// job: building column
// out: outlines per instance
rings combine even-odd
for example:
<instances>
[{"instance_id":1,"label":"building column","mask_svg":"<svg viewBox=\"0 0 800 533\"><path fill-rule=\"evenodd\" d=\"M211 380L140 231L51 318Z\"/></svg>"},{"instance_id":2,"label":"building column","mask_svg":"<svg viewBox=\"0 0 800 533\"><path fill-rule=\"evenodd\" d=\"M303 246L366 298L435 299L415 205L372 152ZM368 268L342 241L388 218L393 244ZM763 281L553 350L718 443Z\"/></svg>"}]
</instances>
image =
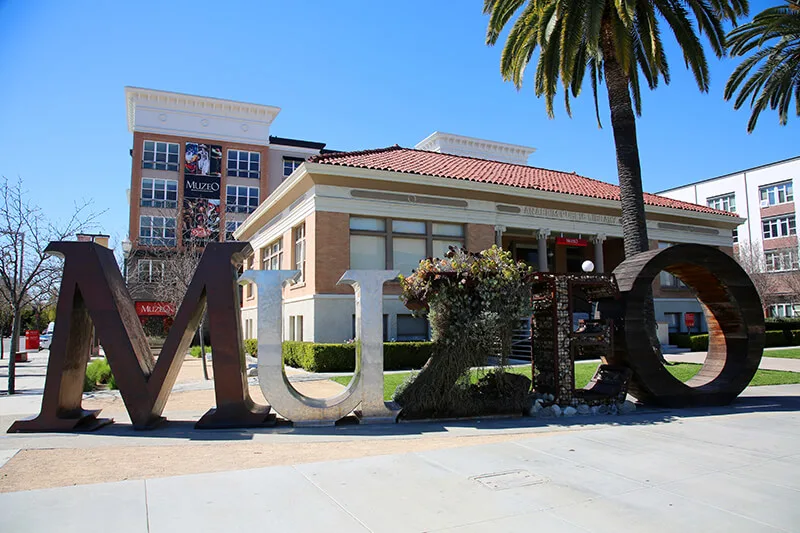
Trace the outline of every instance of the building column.
<instances>
[{"instance_id":1,"label":"building column","mask_svg":"<svg viewBox=\"0 0 800 533\"><path fill-rule=\"evenodd\" d=\"M598 234L593 238L594 248L594 255L595 273L604 273L604 266L603 243L606 238L606 234Z\"/></svg>"},{"instance_id":2,"label":"building column","mask_svg":"<svg viewBox=\"0 0 800 533\"><path fill-rule=\"evenodd\" d=\"M505 232L507 228L505 226L497 225L495 227L494 225L495 235L495 243L498 247L502 248L502 238L503 232Z\"/></svg>"},{"instance_id":3,"label":"building column","mask_svg":"<svg viewBox=\"0 0 800 533\"><path fill-rule=\"evenodd\" d=\"M550 229L539 229L538 232L538 250L539 272L548 272L547 255L547 238L550 234Z\"/></svg>"}]
</instances>

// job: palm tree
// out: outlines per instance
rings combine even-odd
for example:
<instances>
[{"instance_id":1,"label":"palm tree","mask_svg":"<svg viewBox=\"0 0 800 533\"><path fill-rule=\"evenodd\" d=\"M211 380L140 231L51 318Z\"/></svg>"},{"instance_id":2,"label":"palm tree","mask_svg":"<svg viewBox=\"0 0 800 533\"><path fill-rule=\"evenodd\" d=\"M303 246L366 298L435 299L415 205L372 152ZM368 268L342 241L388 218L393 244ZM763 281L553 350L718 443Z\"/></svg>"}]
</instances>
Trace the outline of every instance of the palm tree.
<instances>
[{"instance_id":1,"label":"palm tree","mask_svg":"<svg viewBox=\"0 0 800 533\"><path fill-rule=\"evenodd\" d=\"M570 113L570 92L574 98L579 95L588 70L599 124L600 120L597 91L599 82L606 82L617 157L625 254L627 258L649 249L648 244L634 110L641 115L640 71L649 89L655 89L661 77L667 85L670 80L667 58L662 43L660 27L664 20L682 49L683 58L701 91L707 92L709 85L708 65L698 34L706 34L714 54L721 58L725 52L725 35L722 25L725 20L733 21L748 11L748 0L484 0L484 13L490 15L486 40L489 45L495 44L514 13L522 8L521 13L511 28L501 55L501 75L521 89L525 68L539 48L534 84L536 96L545 96L547 114L553 118L553 102L560 80L563 86L566 110Z\"/></svg>"},{"instance_id":2,"label":"palm tree","mask_svg":"<svg viewBox=\"0 0 800 533\"><path fill-rule=\"evenodd\" d=\"M769 8L756 15L752 21L732 31L728 36L729 51L732 56L742 56L756 49L756 53L746 59L735 69L725 86L724 98L729 101L739 89L739 94L734 103L734 108L739 110L749 99L752 111L747 127L748 134L753 131L760 114L768 105L779 112L779 121L782 126L787 123L789 106L794 95L796 114L800 117L800 0L787 0L786 6ZM772 46L764 46L769 40L778 39Z\"/></svg>"}]
</instances>

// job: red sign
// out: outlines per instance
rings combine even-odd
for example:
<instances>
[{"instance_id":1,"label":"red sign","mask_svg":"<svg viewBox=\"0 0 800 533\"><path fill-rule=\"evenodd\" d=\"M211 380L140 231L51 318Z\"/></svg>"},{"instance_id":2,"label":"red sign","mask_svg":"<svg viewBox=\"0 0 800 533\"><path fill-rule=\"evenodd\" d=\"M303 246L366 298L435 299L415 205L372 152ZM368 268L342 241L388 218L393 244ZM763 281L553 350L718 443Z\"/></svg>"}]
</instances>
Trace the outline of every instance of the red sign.
<instances>
[{"instance_id":1,"label":"red sign","mask_svg":"<svg viewBox=\"0 0 800 533\"><path fill-rule=\"evenodd\" d=\"M684 321L687 328L691 328L694 327L695 323L695 314L693 313L685 313L684 316Z\"/></svg>"},{"instance_id":2,"label":"red sign","mask_svg":"<svg viewBox=\"0 0 800 533\"><path fill-rule=\"evenodd\" d=\"M137 315L142 316L173 316L175 313L175 308L173 304L166 302L136 302L135 305Z\"/></svg>"},{"instance_id":3,"label":"red sign","mask_svg":"<svg viewBox=\"0 0 800 533\"><path fill-rule=\"evenodd\" d=\"M563 245L577 247L585 247L589 244L587 240L576 238L572 238L558 237L554 240L556 245Z\"/></svg>"}]
</instances>

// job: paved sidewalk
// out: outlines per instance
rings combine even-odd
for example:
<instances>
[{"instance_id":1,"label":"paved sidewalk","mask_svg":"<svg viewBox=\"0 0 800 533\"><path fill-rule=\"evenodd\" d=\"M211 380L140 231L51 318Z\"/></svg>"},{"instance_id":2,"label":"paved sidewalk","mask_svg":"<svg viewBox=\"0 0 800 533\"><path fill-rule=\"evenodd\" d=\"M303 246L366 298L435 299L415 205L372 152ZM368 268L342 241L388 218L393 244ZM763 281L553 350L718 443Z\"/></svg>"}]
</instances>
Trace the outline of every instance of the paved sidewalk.
<instances>
[{"instance_id":1,"label":"paved sidewalk","mask_svg":"<svg viewBox=\"0 0 800 533\"><path fill-rule=\"evenodd\" d=\"M574 428L562 422L511 442L295 465L0 494L1 530L16 532L84 532L92 516L101 516L119 532L158 533L254 530L301 532L517 531L530 528L562 532L677 531L763 532L796 531L800 522L800 449L800 385L750 388L732 407L642 413L583 426L573 418ZM420 430L426 424L401 425L295 432L289 435L272 434L272 438L316 439L355 434L380 440L381 427L394 434L399 429L426 439ZM514 431L530 422L519 419L482 424L436 424L458 431Z\"/></svg>"}]
</instances>

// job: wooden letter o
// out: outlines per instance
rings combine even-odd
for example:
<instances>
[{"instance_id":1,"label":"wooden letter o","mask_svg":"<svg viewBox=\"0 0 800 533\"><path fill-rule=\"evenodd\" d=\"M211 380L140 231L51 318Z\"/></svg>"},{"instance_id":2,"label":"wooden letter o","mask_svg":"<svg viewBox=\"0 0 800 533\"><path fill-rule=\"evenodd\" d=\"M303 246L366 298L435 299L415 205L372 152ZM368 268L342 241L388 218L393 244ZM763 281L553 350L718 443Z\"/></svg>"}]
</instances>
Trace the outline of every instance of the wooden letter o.
<instances>
[{"instance_id":1,"label":"wooden letter o","mask_svg":"<svg viewBox=\"0 0 800 533\"><path fill-rule=\"evenodd\" d=\"M621 263L614 271L622 297L621 324L616 336L614 362L627 364L634 372L629 392L642 402L671 407L723 405L730 403L748 386L758 368L763 352L765 335L763 310L760 298L749 276L732 257L713 247L693 244L679 244L668 248L641 253ZM689 382L683 383L671 375L651 347L644 325L644 307L647 291L662 270L675 275L694 290L704 310L709 332L708 355L700 371Z\"/></svg>"}]
</instances>

